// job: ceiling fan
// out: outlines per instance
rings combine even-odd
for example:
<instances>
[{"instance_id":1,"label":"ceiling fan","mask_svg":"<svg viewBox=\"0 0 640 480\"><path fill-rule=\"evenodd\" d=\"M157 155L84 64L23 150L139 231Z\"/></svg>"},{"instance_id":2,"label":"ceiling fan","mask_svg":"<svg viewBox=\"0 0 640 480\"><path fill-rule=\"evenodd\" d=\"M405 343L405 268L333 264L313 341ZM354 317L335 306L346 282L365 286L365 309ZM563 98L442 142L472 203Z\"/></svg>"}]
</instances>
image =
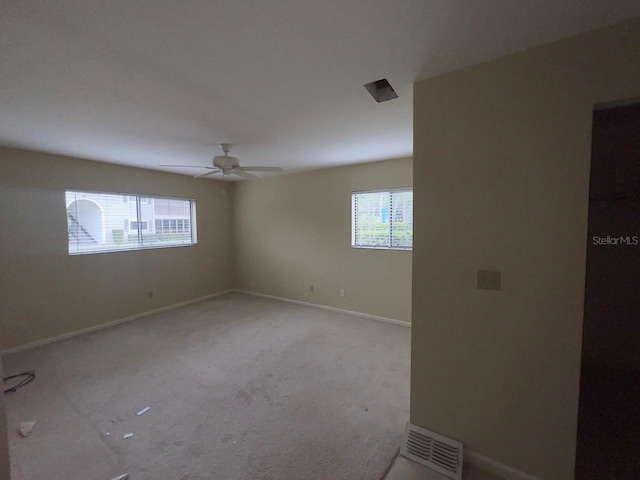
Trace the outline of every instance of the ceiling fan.
<instances>
[{"instance_id":1,"label":"ceiling fan","mask_svg":"<svg viewBox=\"0 0 640 480\"><path fill-rule=\"evenodd\" d=\"M224 155L222 156L214 156L213 161L213 167L209 166L179 165L158 165L162 167L191 168L203 168L211 171L194 176L194 178L199 178L219 173L221 173L225 176L230 175L237 175L244 178L259 178L248 172L280 172L285 171L280 167L265 167L255 166L241 167L238 158L228 155L230 148L230 144L224 143L220 145Z\"/></svg>"}]
</instances>

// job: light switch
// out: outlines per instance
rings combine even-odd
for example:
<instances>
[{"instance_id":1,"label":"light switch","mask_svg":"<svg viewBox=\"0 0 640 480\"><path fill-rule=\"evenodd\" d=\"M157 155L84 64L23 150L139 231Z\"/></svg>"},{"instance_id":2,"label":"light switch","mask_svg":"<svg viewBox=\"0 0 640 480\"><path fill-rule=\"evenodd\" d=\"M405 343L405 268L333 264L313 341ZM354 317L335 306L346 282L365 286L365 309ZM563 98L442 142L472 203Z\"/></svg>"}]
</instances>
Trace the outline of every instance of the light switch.
<instances>
[{"instance_id":1,"label":"light switch","mask_svg":"<svg viewBox=\"0 0 640 480\"><path fill-rule=\"evenodd\" d=\"M482 270L478 270L477 279L477 288L480 289L493 290L497 291L501 290L501 271Z\"/></svg>"}]
</instances>

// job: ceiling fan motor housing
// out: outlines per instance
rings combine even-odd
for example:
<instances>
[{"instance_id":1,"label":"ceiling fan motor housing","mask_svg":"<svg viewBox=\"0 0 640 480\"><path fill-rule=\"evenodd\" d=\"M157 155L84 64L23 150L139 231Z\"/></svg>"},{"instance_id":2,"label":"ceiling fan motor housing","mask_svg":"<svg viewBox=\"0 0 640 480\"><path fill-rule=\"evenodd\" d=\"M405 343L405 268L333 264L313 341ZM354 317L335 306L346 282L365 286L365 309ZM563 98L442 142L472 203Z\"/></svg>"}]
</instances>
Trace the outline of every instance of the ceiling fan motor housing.
<instances>
[{"instance_id":1,"label":"ceiling fan motor housing","mask_svg":"<svg viewBox=\"0 0 640 480\"><path fill-rule=\"evenodd\" d=\"M239 159L235 157L229 156L214 156L214 166L223 170L238 168L239 164Z\"/></svg>"}]
</instances>

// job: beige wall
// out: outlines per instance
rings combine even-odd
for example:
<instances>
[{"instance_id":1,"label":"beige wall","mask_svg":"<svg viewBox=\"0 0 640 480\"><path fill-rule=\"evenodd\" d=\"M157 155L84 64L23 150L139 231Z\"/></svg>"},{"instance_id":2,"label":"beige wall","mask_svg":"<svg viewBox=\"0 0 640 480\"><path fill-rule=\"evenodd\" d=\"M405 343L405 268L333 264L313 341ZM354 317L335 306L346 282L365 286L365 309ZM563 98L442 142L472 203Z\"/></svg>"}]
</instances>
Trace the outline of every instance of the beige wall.
<instances>
[{"instance_id":1,"label":"beige wall","mask_svg":"<svg viewBox=\"0 0 640 480\"><path fill-rule=\"evenodd\" d=\"M0 147L0 297L0 318L2 322L2 348L6 349L232 288L233 258L226 250L232 243L232 197L228 183L206 180L195 180L189 177ZM195 198L197 207L198 246L72 256L68 255L67 228L64 189L91 190ZM149 290L155 292L152 300L146 296Z\"/></svg>"},{"instance_id":2,"label":"beige wall","mask_svg":"<svg viewBox=\"0 0 640 480\"><path fill-rule=\"evenodd\" d=\"M467 448L515 468L546 479L573 479L583 310L592 106L596 103L640 96L640 19L563 41L415 84L414 102L414 223L411 421L464 442ZM476 290L476 271L481 268L501 270L503 287L501 292Z\"/></svg>"},{"instance_id":3,"label":"beige wall","mask_svg":"<svg viewBox=\"0 0 640 480\"><path fill-rule=\"evenodd\" d=\"M237 288L410 322L411 294L411 252L357 249L351 248L351 192L359 190L412 186L412 159L400 159L279 176L259 181L239 183L235 190L235 227L237 270ZM340 288L346 289L346 297L339 297ZM314 292L309 291L310 284L315 286Z\"/></svg>"}]
</instances>

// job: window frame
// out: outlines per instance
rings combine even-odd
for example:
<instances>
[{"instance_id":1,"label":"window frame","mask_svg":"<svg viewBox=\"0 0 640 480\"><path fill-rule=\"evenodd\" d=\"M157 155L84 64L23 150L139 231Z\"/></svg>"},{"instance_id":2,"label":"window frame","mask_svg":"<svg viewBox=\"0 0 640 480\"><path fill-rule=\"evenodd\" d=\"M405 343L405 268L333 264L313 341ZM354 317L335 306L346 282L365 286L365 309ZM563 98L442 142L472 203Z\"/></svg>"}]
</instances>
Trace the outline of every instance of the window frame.
<instances>
[{"instance_id":1,"label":"window frame","mask_svg":"<svg viewBox=\"0 0 640 480\"><path fill-rule=\"evenodd\" d=\"M147 223L147 229L137 230L128 230L130 232L136 232L138 235L138 245L133 247L125 248L106 248L97 250L81 251L70 251L70 246L69 237L67 233L67 251L69 256L87 255L120 252L126 252L169 248L190 247L197 246L197 213L196 202L195 198L176 197L163 195L143 194L77 189L68 187L64 189L65 200L64 204L65 218L68 215L67 194L106 195L121 196L126 199L126 203L134 203L130 198L135 197L135 202L137 215L138 219L124 219L130 227L130 221L137 221L142 224ZM191 243L141 245L143 232L149 232L153 221L154 226L156 221L142 218L141 204L151 204L150 199L162 199L171 200L188 201L190 205L189 221L191 237ZM123 229L124 233L127 233L127 229Z\"/></svg>"},{"instance_id":2,"label":"window frame","mask_svg":"<svg viewBox=\"0 0 640 480\"><path fill-rule=\"evenodd\" d=\"M393 238L393 209L391 208L388 215L390 227L389 236L389 246L371 245L355 245L357 223L356 218L356 207L355 209L356 196L361 194L384 193L390 194L411 192L413 197L413 189L412 185L407 187L402 187L379 189L351 191L351 248L360 250L362 249L367 250L406 251L413 252L413 227L412 229L411 240L412 246L408 247L391 245ZM412 218L413 216L413 203L412 205Z\"/></svg>"}]
</instances>

